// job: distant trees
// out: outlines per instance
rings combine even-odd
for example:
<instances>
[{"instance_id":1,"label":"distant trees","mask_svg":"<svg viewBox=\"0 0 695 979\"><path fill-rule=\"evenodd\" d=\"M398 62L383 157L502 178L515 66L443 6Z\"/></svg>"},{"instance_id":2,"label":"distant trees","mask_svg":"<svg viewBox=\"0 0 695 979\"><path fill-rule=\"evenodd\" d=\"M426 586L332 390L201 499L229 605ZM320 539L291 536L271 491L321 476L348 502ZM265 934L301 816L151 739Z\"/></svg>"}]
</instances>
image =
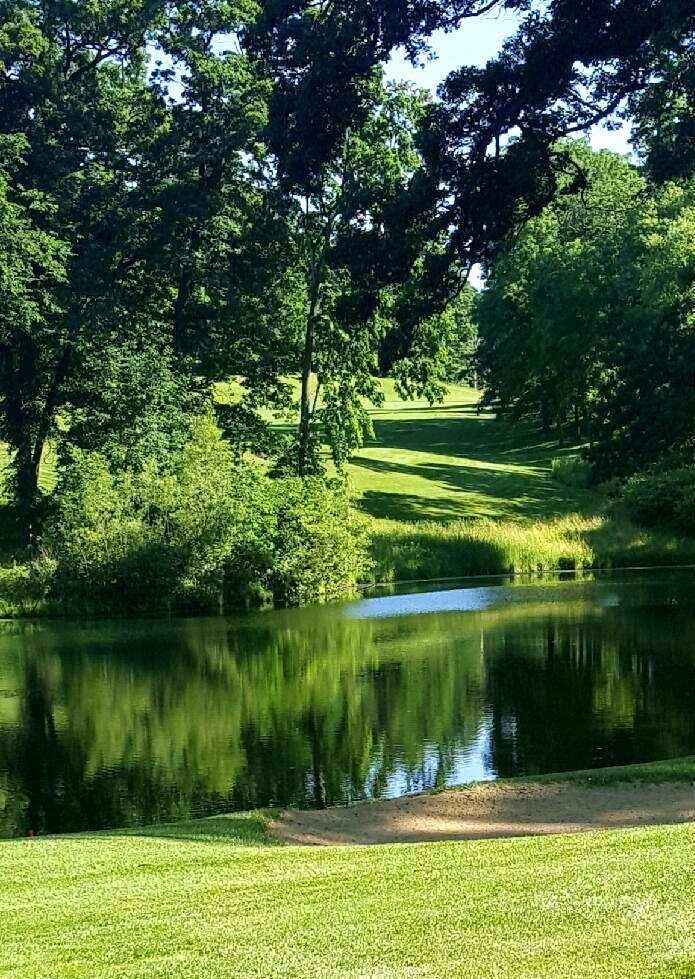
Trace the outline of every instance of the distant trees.
<instances>
[{"instance_id":1,"label":"distant trees","mask_svg":"<svg viewBox=\"0 0 695 979\"><path fill-rule=\"evenodd\" d=\"M593 153L586 144L580 143L565 148L589 185L580 195L561 197L528 223L517 239L495 262L477 310L479 337L479 363L487 401L499 405L511 418L536 417L547 431L555 428L562 434L571 427L574 439L582 439L601 366L601 349L610 339L615 326L608 312L614 304L615 279L620 266L625 228L639 205L644 183L635 167L611 152Z\"/></svg>"},{"instance_id":2,"label":"distant trees","mask_svg":"<svg viewBox=\"0 0 695 979\"><path fill-rule=\"evenodd\" d=\"M695 433L695 388L692 367L695 351L694 290L695 282L695 216L692 181L650 190L639 170L613 153L593 153L581 143L570 151L586 174L588 186L582 195L558 200L531 222L494 265L486 289L478 305L479 361L488 399L512 418L531 417L565 437L590 443L589 455L599 476L632 472L675 445L685 445Z\"/></svg>"}]
</instances>

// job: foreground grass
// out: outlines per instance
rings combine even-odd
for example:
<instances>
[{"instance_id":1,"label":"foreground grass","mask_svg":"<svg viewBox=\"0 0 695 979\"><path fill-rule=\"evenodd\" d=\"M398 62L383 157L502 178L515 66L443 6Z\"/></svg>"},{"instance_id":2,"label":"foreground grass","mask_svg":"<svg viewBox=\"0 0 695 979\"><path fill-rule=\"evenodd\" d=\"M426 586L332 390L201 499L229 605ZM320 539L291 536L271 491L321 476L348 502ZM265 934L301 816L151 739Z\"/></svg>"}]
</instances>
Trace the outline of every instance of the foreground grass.
<instances>
[{"instance_id":1,"label":"foreground grass","mask_svg":"<svg viewBox=\"0 0 695 979\"><path fill-rule=\"evenodd\" d=\"M695 974L695 829L694 825L584 835L466 843L324 849L247 847L223 838L167 838L148 836L73 838L10 842L0 845L0 899L4 926L0 931L0 975L9 979L191 979L297 977L408 979L419 977L623 979L684 979Z\"/></svg>"}]
</instances>

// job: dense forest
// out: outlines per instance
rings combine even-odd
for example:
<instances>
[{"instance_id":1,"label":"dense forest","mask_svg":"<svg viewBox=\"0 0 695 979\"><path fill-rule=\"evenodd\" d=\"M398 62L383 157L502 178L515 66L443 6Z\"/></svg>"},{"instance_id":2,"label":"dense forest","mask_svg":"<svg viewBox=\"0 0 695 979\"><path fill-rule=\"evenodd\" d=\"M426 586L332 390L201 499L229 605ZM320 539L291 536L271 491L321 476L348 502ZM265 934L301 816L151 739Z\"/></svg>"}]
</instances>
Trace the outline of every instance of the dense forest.
<instances>
[{"instance_id":1,"label":"dense forest","mask_svg":"<svg viewBox=\"0 0 695 979\"><path fill-rule=\"evenodd\" d=\"M695 20L689 0L556 0L540 5L523 0L248 0L0 0L0 434L9 455L1 579L6 596L74 608L210 609L241 601L289 604L344 595L369 574L369 526L350 500L343 467L372 431L369 408L383 398L379 378L392 376L403 396L438 401L449 381L474 381L501 419L529 421L562 442L583 446L556 476L611 486L635 520L692 529L695 512ZM384 67L398 48L414 62L427 58L432 33L457 29L469 18L504 8L521 16L520 29L484 68L461 67L445 79L436 98L410 84L386 82ZM620 116L631 120L635 159L595 151L580 137L603 119L614 125ZM480 264L486 281L480 294L470 284L471 270ZM57 475L49 487L41 479L48 467Z\"/></svg>"}]
</instances>

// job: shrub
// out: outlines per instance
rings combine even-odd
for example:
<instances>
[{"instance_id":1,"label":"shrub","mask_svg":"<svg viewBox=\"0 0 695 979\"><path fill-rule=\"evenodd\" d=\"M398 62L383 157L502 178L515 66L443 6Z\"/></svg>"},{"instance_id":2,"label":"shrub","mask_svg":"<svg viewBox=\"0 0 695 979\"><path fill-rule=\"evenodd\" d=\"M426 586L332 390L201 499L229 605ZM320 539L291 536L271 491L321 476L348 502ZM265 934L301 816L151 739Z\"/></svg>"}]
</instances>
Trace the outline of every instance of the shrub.
<instances>
[{"instance_id":1,"label":"shrub","mask_svg":"<svg viewBox=\"0 0 695 979\"><path fill-rule=\"evenodd\" d=\"M367 550L367 520L355 511L343 486L337 482L325 482L316 476L304 479L288 478L277 481L275 488L277 503L277 527L274 545L274 560L271 572L271 589L277 603L288 605L336 599L352 592L356 582L368 575Z\"/></svg>"},{"instance_id":2,"label":"shrub","mask_svg":"<svg viewBox=\"0 0 695 979\"><path fill-rule=\"evenodd\" d=\"M562 485L579 488L585 488L589 486L592 478L592 469L590 464L580 456L572 455L552 459L551 467L553 478Z\"/></svg>"},{"instance_id":3,"label":"shrub","mask_svg":"<svg viewBox=\"0 0 695 979\"><path fill-rule=\"evenodd\" d=\"M629 514L636 521L646 526L652 526L662 524L673 524L686 531L692 531L695 526L695 467L682 467L668 471L647 473L635 476L627 481L624 492L624 503Z\"/></svg>"},{"instance_id":4,"label":"shrub","mask_svg":"<svg viewBox=\"0 0 695 979\"><path fill-rule=\"evenodd\" d=\"M171 457L165 471L152 464L138 471L112 471L103 455L76 451L62 476L53 513L43 536L43 547L56 563L53 597L68 607L92 610L130 609L157 611L168 609L207 610L227 604L258 603L272 599L284 605L339 597L352 591L365 563L365 535L343 488L316 478L271 480L258 462L238 461L211 417L194 420L187 443Z\"/></svg>"},{"instance_id":5,"label":"shrub","mask_svg":"<svg viewBox=\"0 0 695 979\"><path fill-rule=\"evenodd\" d=\"M31 615L43 611L46 607L48 595L55 570L55 563L42 554L29 564L14 564L0 568L0 615Z\"/></svg>"},{"instance_id":6,"label":"shrub","mask_svg":"<svg viewBox=\"0 0 695 979\"><path fill-rule=\"evenodd\" d=\"M113 475L104 457L96 453L75 451L64 470L59 486L54 511L46 526L42 542L45 549L56 560L56 578L54 590L60 600L87 604L122 604L128 606L147 605L157 592L165 595L171 581L159 583L158 574L165 576L163 557L156 553L159 541L154 529L143 517L141 506L141 486L131 472Z\"/></svg>"}]
</instances>

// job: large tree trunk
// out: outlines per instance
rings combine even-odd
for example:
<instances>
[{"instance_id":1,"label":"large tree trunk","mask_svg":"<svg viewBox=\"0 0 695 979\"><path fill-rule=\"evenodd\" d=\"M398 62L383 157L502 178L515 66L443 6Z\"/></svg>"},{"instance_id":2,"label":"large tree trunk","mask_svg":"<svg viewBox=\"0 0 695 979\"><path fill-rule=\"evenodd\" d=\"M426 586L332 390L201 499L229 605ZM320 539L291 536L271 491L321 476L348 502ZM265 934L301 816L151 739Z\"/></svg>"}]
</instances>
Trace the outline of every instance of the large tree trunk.
<instances>
[{"instance_id":1,"label":"large tree trunk","mask_svg":"<svg viewBox=\"0 0 695 979\"><path fill-rule=\"evenodd\" d=\"M319 271L316 266L312 269L310 281L310 296L305 335L302 365L300 401L300 411L298 435L298 459L297 466L299 475L304 476L308 474L310 459L310 444L312 413L310 389L316 330L316 322L319 310Z\"/></svg>"},{"instance_id":2,"label":"large tree trunk","mask_svg":"<svg viewBox=\"0 0 695 979\"><path fill-rule=\"evenodd\" d=\"M28 435L17 449L15 459L14 496L17 513L20 539L24 545L28 545L32 542L35 530L34 522L38 493L39 467L43 447L33 443Z\"/></svg>"},{"instance_id":3,"label":"large tree trunk","mask_svg":"<svg viewBox=\"0 0 695 979\"><path fill-rule=\"evenodd\" d=\"M36 510L39 499L39 478L41 461L50 432L54 422L63 383L68 370L71 356L70 348L65 346L54 369L53 377L38 417L25 416L16 445L16 453L14 463L14 500L18 514L20 538L25 545L29 545L33 542L35 535Z\"/></svg>"}]
</instances>

